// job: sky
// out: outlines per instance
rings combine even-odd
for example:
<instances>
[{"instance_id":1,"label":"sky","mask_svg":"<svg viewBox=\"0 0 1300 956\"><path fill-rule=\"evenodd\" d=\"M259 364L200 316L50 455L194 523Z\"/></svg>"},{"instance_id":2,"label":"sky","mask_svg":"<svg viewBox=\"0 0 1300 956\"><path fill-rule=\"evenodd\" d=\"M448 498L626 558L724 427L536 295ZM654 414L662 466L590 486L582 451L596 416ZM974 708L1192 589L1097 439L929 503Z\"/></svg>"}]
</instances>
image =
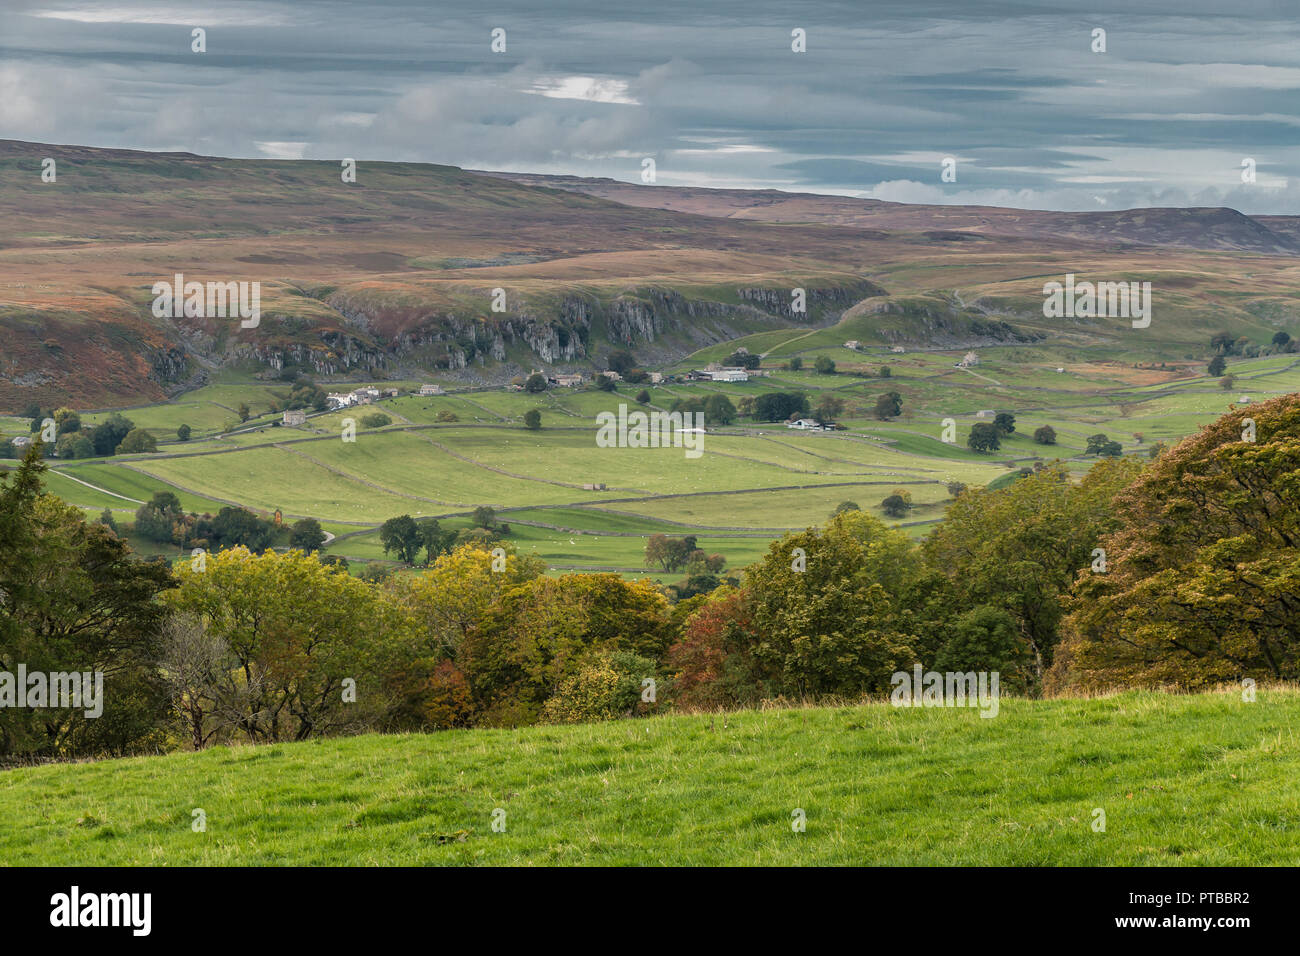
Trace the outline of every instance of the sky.
<instances>
[{"instance_id":1,"label":"sky","mask_svg":"<svg viewBox=\"0 0 1300 956\"><path fill-rule=\"evenodd\" d=\"M656 184L779 189L912 202L987 204L1041 209L1106 210L1148 206L1230 206L1251 214L1300 214L1300 1L1118 0L927 0L800 3L793 0L602 0L431 2L427 0L0 0L0 138L241 157L422 161L472 168L604 177L641 183L644 158L654 159ZM194 52L193 29L205 30L206 52ZM944 159L955 159L955 180L943 179ZM493 51L493 30L504 30L504 51ZM795 52L794 30L803 30L805 51ZM1245 160L1253 161L1254 182L1243 182Z\"/></svg>"}]
</instances>

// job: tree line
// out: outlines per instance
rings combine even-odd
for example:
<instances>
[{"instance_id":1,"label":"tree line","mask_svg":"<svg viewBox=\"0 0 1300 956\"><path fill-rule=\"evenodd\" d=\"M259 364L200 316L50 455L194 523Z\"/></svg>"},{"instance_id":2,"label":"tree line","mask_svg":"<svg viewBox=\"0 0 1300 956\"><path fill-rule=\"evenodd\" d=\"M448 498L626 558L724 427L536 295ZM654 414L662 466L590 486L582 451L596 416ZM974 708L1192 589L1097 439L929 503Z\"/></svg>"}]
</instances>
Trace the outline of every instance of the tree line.
<instances>
[{"instance_id":1,"label":"tree line","mask_svg":"<svg viewBox=\"0 0 1300 956\"><path fill-rule=\"evenodd\" d=\"M42 490L39 453L0 479L0 670L103 671L105 711L97 720L72 710L0 710L0 757L8 761L205 747L220 742L293 740L331 734L612 719L661 711L884 695L894 673L917 664L940 671L999 671L1004 692L1040 695L1139 687L1209 688L1226 682L1296 680L1300 669L1300 394L1237 410L1156 458L1103 457L1081 480L1050 464L1002 488L956 488L944 521L917 543L863 511L844 506L823 525L784 535L752 566L697 593L604 574L547 576L543 561L517 553L507 540L436 541L425 567L366 581L306 550L255 552L241 545L208 555L204 565L138 559L110 529ZM721 566L685 538L660 541L649 557L718 577Z\"/></svg>"}]
</instances>

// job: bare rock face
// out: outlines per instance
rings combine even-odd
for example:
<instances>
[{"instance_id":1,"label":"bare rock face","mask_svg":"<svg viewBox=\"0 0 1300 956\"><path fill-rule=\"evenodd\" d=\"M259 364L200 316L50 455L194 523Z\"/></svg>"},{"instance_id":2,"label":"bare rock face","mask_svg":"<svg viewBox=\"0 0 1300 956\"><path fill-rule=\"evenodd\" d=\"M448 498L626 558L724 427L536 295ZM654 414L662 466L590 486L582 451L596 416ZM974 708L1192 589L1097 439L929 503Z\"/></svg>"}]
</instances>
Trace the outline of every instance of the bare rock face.
<instances>
[{"instance_id":1,"label":"bare rock face","mask_svg":"<svg viewBox=\"0 0 1300 956\"><path fill-rule=\"evenodd\" d=\"M630 287L610 296L577 291L557 296L519 296L504 313L386 300L355 292L322 300L335 316L334 320L264 313L257 331L176 323L172 345L150 351L151 377L164 386L187 380L196 365L208 368L250 360L277 371L292 365L325 377L393 368L437 368L503 380L517 373L516 363L549 365L586 362L607 347L637 348L644 360L669 361L699 348L766 328L831 324L849 305L884 292L866 279L847 284L802 286L806 308L795 312L792 289L778 287L690 290L659 286ZM517 354L522 345L528 357Z\"/></svg>"}]
</instances>

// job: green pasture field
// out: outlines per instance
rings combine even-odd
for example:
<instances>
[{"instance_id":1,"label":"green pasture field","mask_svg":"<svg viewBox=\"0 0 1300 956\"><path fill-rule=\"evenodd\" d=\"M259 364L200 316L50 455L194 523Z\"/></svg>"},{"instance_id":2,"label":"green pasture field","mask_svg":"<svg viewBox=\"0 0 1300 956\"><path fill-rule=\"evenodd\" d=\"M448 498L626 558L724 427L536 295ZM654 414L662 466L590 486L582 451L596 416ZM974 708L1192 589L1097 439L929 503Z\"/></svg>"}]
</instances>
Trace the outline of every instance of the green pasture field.
<instances>
[{"instance_id":1,"label":"green pasture field","mask_svg":"<svg viewBox=\"0 0 1300 956\"><path fill-rule=\"evenodd\" d=\"M0 775L0 863L63 866L512 864L516 865L852 865L1189 866L1292 865L1300 854L1300 692L1264 689L1251 704L1237 692L1178 696L1140 691L1093 699L1001 700L998 716L984 720L976 708L895 708L882 701L850 706L653 717L584 725L346 738L14 769ZM206 832L191 830L193 808L205 810ZM505 830L495 833L491 820L505 810ZM1104 811L1104 832L1092 826Z\"/></svg>"},{"instance_id":2,"label":"green pasture field","mask_svg":"<svg viewBox=\"0 0 1300 956\"><path fill-rule=\"evenodd\" d=\"M969 372L952 367L965 350L889 352L880 346L849 354L854 364L890 364L892 378L818 375L808 369L813 351L843 352L844 329L766 331L742 340L805 354L805 371L791 372L775 367L746 383L622 384L615 393L558 387L538 396L504 388L424 397L411 395L314 416L302 427L275 427L268 416L232 434L219 434L242 401L258 413L289 384L251 381L236 374L167 403L123 412L164 439L157 454L50 463L49 489L95 515L108 506L121 520L159 489L174 492L188 511L213 512L233 501L267 514L279 507L288 521L311 515L336 535L374 528L394 515L465 517L480 504L558 528L634 535L574 535L562 530L516 525L515 544L556 566L640 567L645 536L656 533L708 535L735 570L762 550L760 539L719 536L716 528L793 529L819 523L844 499L880 515L879 502L897 486L909 489L916 508L900 524L914 536L942 517L949 481L983 487L1031 461L1063 459L1078 474L1094 460L1083 456L1087 436L1101 432L1140 455L1155 441L1174 442L1215 418L1245 394L1259 400L1300 387L1300 363L1290 354L1230 361L1237 382L1226 392L1198 366L1193 377L1131 369L1107 348L1088 353L1090 362L1056 346L980 348L981 364ZM724 393L735 403L771 390L803 390L814 405L823 393L845 399L844 431L814 434L744 419L704 435L702 458L687 459L682 449L597 448L596 416L633 400L644 386L654 407L669 409L675 400ZM964 444L980 408L1014 412L1018 425L996 454L976 454ZM384 558L375 534L345 538L326 550L366 560ZM890 389L903 395L903 415L887 423L874 419L875 398ZM696 353L682 367L697 367L730 354L735 342ZM1045 423L1057 430L1056 446L1034 444L1032 432ZM378 430L359 424L364 414L387 413L394 423ZM524 430L521 417L533 407L542 411L542 430ZM956 444L941 442L943 418L956 419ZM196 430L188 444L171 439L182 420ZM356 442L341 441L343 419L357 420ZM7 418L0 429L26 433L27 419ZM456 423L435 423L442 409L456 413ZM351 390L357 383L320 383L329 390ZM82 421L91 426L104 415L85 414ZM592 483L606 483L604 491L583 490Z\"/></svg>"}]
</instances>

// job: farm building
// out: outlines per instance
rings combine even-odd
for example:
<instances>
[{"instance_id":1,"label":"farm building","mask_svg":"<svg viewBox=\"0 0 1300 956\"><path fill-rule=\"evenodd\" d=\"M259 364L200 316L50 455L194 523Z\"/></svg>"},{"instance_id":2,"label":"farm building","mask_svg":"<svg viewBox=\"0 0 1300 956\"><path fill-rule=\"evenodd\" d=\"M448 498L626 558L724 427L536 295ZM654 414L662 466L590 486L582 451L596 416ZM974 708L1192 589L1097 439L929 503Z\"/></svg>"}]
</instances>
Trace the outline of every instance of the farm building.
<instances>
[{"instance_id":1,"label":"farm building","mask_svg":"<svg viewBox=\"0 0 1300 956\"><path fill-rule=\"evenodd\" d=\"M961 361L957 363L958 367L967 368L977 366L981 363L978 356L974 351L968 351Z\"/></svg>"},{"instance_id":2,"label":"farm building","mask_svg":"<svg viewBox=\"0 0 1300 956\"><path fill-rule=\"evenodd\" d=\"M419 396L424 396L441 395L445 394L445 391L440 385L434 384L423 384L419 391Z\"/></svg>"},{"instance_id":3,"label":"farm building","mask_svg":"<svg viewBox=\"0 0 1300 956\"><path fill-rule=\"evenodd\" d=\"M743 382L748 381L749 377L747 370L739 368L721 368L710 373L712 381L717 382Z\"/></svg>"},{"instance_id":4,"label":"farm building","mask_svg":"<svg viewBox=\"0 0 1300 956\"><path fill-rule=\"evenodd\" d=\"M584 381L584 376L578 373L557 374L552 381L558 386L571 387L577 387L583 385Z\"/></svg>"},{"instance_id":5,"label":"farm building","mask_svg":"<svg viewBox=\"0 0 1300 956\"><path fill-rule=\"evenodd\" d=\"M302 410L284 410L282 421L285 426L299 426L306 424L306 413Z\"/></svg>"}]
</instances>

